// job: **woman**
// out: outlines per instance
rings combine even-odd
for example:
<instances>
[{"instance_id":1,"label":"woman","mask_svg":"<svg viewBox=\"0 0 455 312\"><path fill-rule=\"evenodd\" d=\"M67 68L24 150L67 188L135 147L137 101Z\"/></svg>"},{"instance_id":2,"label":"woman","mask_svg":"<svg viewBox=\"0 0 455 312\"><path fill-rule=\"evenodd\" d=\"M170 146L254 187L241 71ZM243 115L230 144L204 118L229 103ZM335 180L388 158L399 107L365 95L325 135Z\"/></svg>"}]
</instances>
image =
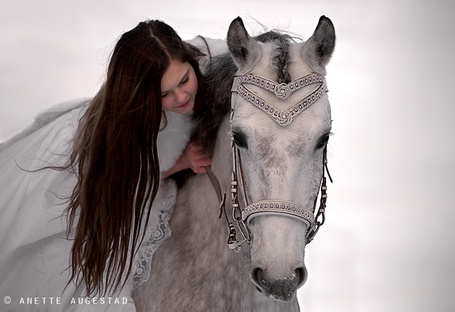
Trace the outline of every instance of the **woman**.
<instances>
[{"instance_id":1,"label":"woman","mask_svg":"<svg viewBox=\"0 0 455 312\"><path fill-rule=\"evenodd\" d=\"M134 310L134 305L129 297L132 287L141 283L147 276L153 252L170 233L167 222L172 211L176 190L175 184L166 178L176 172L189 168L198 173L203 173L211 161L197 145L188 144L191 128L191 111L200 109L203 87L197 60L203 55L197 49L182 41L172 28L158 20L143 22L120 38L113 52L108 68L106 81L90 104L68 105L72 108L38 129L34 129L8 143L0 153L0 185L2 189L0 201L0 296L11 296L11 303L2 307L24 311L37 309L36 303L29 305L25 304L29 298L40 298L38 304L45 305L47 310L92 309L96 311ZM114 294L119 299L117 306L108 307ZM49 302L51 297L60 298L60 304ZM95 300L98 304L89 301L101 296L106 300ZM88 298L85 302L79 301L80 296Z\"/></svg>"}]
</instances>

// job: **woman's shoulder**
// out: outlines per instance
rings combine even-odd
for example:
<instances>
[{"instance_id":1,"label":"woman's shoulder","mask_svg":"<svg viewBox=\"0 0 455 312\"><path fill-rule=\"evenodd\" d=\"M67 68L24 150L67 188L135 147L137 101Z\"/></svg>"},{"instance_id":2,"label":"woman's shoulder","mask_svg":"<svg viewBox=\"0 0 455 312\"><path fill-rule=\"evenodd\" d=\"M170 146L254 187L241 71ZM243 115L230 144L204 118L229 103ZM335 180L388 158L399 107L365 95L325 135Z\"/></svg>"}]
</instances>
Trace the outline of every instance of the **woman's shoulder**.
<instances>
[{"instance_id":1,"label":"woman's shoulder","mask_svg":"<svg viewBox=\"0 0 455 312\"><path fill-rule=\"evenodd\" d=\"M228 51L226 40L210 38L208 38L200 35L190 40L185 41L192 45L197 47L199 49L205 54L209 54L209 51L212 56L213 56L221 54Z\"/></svg>"},{"instance_id":2,"label":"woman's shoulder","mask_svg":"<svg viewBox=\"0 0 455 312\"><path fill-rule=\"evenodd\" d=\"M211 58L218 55L222 54L228 51L226 40L209 38L202 36L198 36L190 40L187 40L186 42L198 48L201 52L205 54L199 61L200 66L203 72L209 63Z\"/></svg>"}]
</instances>

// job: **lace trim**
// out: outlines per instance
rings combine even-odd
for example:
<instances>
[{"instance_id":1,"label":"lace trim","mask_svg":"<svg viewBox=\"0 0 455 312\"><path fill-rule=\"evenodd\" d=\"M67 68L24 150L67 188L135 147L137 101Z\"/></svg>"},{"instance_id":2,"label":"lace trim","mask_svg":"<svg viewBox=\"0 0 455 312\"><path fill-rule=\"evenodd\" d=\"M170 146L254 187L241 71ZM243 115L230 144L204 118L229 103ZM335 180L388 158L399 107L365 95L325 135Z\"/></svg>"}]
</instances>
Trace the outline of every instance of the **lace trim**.
<instances>
[{"instance_id":1,"label":"lace trim","mask_svg":"<svg viewBox=\"0 0 455 312\"><path fill-rule=\"evenodd\" d=\"M139 249L134 261L133 268L134 273L132 279L134 289L142 285L149 280L150 276L152 258L154 253L163 242L166 239L172 234L169 226L169 222L175 205L177 191L177 187L173 181L161 182L159 192L152 207L151 216L144 239Z\"/></svg>"}]
</instances>

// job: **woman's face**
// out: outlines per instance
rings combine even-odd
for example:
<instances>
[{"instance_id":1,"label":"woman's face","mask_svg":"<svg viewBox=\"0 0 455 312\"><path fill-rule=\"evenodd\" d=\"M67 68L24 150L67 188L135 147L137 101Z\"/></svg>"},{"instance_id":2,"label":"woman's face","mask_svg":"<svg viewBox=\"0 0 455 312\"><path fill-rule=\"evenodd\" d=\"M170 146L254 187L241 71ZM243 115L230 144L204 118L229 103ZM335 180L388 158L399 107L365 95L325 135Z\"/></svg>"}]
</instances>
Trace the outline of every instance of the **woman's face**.
<instances>
[{"instance_id":1,"label":"woman's face","mask_svg":"<svg viewBox=\"0 0 455 312\"><path fill-rule=\"evenodd\" d=\"M193 108L195 103L195 99L198 89L198 82L193 68L190 63L171 60L170 64L163 76L161 82L162 108L165 111L169 111L182 114L188 114Z\"/></svg>"}]
</instances>

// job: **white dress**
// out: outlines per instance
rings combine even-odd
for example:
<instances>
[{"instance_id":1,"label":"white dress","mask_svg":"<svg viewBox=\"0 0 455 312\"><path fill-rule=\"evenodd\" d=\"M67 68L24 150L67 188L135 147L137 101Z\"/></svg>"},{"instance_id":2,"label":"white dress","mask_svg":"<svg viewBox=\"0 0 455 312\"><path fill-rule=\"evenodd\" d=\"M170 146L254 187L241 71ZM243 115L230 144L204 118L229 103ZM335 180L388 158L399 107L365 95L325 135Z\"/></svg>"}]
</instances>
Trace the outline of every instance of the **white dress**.
<instances>
[{"instance_id":1,"label":"white dress","mask_svg":"<svg viewBox=\"0 0 455 312\"><path fill-rule=\"evenodd\" d=\"M69 274L69 259L72 242L66 238L66 217L62 214L66 206L64 198L69 196L75 183L75 176L68 172L49 169L32 172L32 170L48 165L62 165L66 163L76 129L89 100L68 102L48 110L37 117L35 123L20 134L0 146L0 311L135 311L134 303L131 298L132 289L145 282L149 277L152 255L158 247L170 234L168 223L175 203L176 187L172 181L162 181L153 205L151 216L144 240L134 262L133 269L134 273L120 293L110 295L103 298L84 298L84 289L76 289L73 284L67 285ZM157 143L161 170L165 171L173 165L187 144L191 129L190 116L166 112L167 126L159 134Z\"/></svg>"}]
</instances>

